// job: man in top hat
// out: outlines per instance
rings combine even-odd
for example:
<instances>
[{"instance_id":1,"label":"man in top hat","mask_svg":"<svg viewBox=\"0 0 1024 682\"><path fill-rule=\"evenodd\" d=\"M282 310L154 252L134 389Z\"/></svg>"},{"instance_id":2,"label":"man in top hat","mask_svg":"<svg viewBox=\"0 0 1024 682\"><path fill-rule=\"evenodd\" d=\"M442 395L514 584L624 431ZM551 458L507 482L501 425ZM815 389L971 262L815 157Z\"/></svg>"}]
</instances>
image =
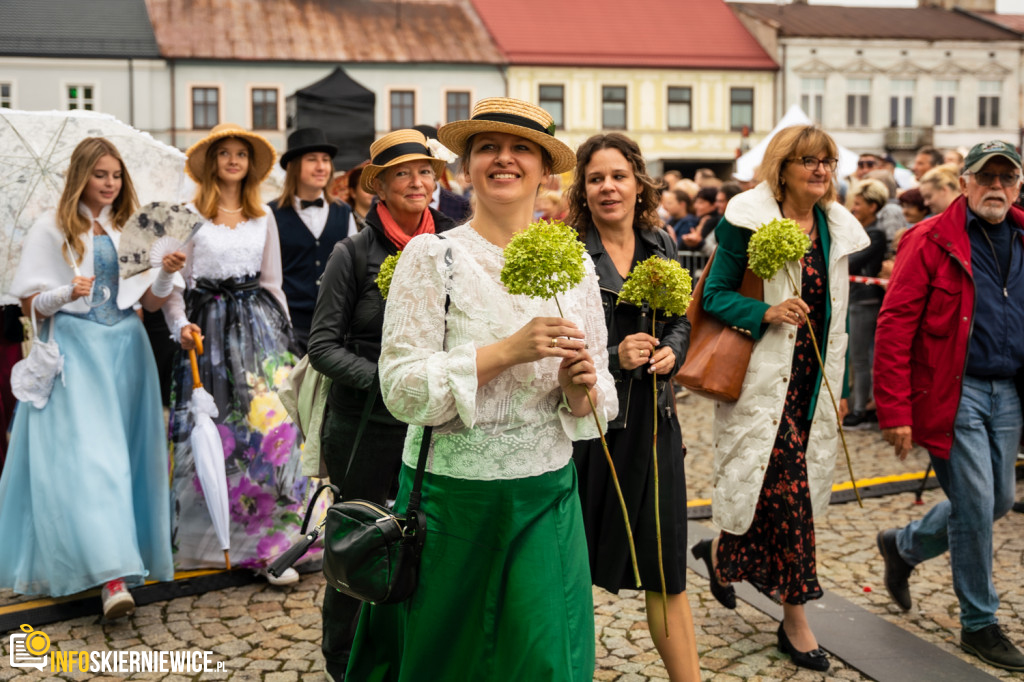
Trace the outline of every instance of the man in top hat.
<instances>
[{"instance_id":1,"label":"man in top hat","mask_svg":"<svg viewBox=\"0 0 1024 682\"><path fill-rule=\"evenodd\" d=\"M915 442L928 450L938 480L947 498L906 527L882 531L876 539L885 564L885 584L891 596L904 611L912 608L908 579L916 565L949 550L954 588L960 604L961 648L993 666L1024 672L1024 656L1002 631L995 616L1000 602L993 583L993 522L1007 513L1013 504L1015 488L1014 467L1022 430L1021 400L1017 388L1024 374L1024 211L1014 206L1022 184L1021 158L1013 146L999 140L977 144L968 154L959 180L962 194L942 213L923 221L904 236L877 323L874 368L874 394L882 433L902 460Z\"/></svg>"},{"instance_id":2,"label":"man in top hat","mask_svg":"<svg viewBox=\"0 0 1024 682\"><path fill-rule=\"evenodd\" d=\"M279 232L283 273L283 285L293 326L296 349L305 354L320 281L333 246L347 235L350 209L346 204L332 201L325 191L333 179L333 158L338 148L328 142L323 131L316 128L300 128L289 135L286 152L280 156L280 165L286 172L282 195L269 204L274 214Z\"/></svg>"}]
</instances>

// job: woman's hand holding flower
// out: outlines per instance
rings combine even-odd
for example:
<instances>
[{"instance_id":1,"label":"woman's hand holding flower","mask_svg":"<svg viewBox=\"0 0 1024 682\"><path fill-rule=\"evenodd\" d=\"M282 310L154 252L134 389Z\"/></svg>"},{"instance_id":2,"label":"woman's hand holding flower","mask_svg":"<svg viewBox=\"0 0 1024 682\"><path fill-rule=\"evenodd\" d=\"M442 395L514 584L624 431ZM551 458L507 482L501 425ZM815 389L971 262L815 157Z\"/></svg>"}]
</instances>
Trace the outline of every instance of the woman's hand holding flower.
<instances>
[{"instance_id":1,"label":"woman's hand holding flower","mask_svg":"<svg viewBox=\"0 0 1024 682\"><path fill-rule=\"evenodd\" d=\"M800 298L790 298L766 310L763 318L763 322L776 325L789 324L796 326L803 324L804 319L804 315L810 312L809 306Z\"/></svg>"}]
</instances>

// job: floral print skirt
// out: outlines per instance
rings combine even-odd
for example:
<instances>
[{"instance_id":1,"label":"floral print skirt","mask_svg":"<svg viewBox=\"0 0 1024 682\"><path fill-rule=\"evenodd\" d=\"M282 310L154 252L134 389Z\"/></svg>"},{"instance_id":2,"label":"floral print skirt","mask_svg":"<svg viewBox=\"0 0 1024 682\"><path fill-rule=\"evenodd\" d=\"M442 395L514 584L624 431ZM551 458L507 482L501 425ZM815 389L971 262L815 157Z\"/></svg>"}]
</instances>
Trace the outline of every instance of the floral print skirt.
<instances>
[{"instance_id":1,"label":"floral print skirt","mask_svg":"<svg viewBox=\"0 0 1024 682\"><path fill-rule=\"evenodd\" d=\"M717 574L725 582L746 581L774 601L800 605L823 595L816 574L814 521L807 477L806 451L811 422L810 407L818 387L820 371L810 335L805 322L798 329L791 371L782 416L750 528L742 535L720 534L717 556ZM801 297L811 309L809 317L817 339L823 339L826 306L825 263L819 240L815 240L803 263Z\"/></svg>"},{"instance_id":2,"label":"floral print skirt","mask_svg":"<svg viewBox=\"0 0 1024 682\"><path fill-rule=\"evenodd\" d=\"M300 473L301 435L282 406L276 392L296 361L289 349L289 324L271 296L251 281L215 283L207 288L200 285L186 293L189 319L199 325L204 335L204 354L198 357L201 382L216 402L219 413L214 419L220 438L227 477L230 520L231 565L258 569L268 564L300 538L301 517L314 484ZM224 566L224 556L214 531L196 469L191 433L194 421L189 411L192 380L189 358L184 352L176 363L172 389L172 409L169 426L172 450L173 546L176 569Z\"/></svg>"}]
</instances>

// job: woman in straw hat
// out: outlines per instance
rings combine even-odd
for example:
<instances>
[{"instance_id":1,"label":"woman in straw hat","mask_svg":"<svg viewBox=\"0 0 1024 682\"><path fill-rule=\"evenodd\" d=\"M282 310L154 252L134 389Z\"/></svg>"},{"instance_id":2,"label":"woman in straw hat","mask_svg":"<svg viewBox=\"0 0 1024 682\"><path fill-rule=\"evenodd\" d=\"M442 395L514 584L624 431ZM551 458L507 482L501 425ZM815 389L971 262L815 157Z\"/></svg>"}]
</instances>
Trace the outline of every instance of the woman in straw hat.
<instances>
[{"instance_id":1,"label":"woman in straw hat","mask_svg":"<svg viewBox=\"0 0 1024 682\"><path fill-rule=\"evenodd\" d=\"M260 201L259 186L269 173L275 158L274 149L264 138L228 123L220 124L187 151L186 171L199 186L190 209L207 218L186 248L185 290L177 289L164 307L169 326L185 351L193 348L195 335L204 335L205 352L199 356L200 379L216 402L219 413L215 419L224 449L230 505L231 556L234 564L260 570L300 536L298 522L310 482L300 475L300 437L277 397L277 389L295 362L289 349L290 327L283 287L278 233L272 213ZM173 487L175 502L175 557L178 568L223 566L224 557L214 532L198 480L189 436L193 425L189 412L192 384L189 361L184 354L175 370L170 428L174 456ZM271 582L294 582L299 576L293 571Z\"/></svg>"},{"instance_id":2,"label":"woman in straw hat","mask_svg":"<svg viewBox=\"0 0 1024 682\"><path fill-rule=\"evenodd\" d=\"M454 226L452 219L428 207L438 174L444 170L444 162L431 156L423 134L409 129L392 132L370 145L371 163L363 168L360 177L362 191L375 193L380 200L367 211L364 229L335 246L327 265L313 317L308 355L314 367L332 380L323 432L321 449L331 481L339 486L345 499L367 499L383 505L398 477L407 425L393 417L380 399L377 375L385 304L376 282L382 261L405 248L414 235L442 232ZM343 677L361 602L335 590L326 590L323 608L323 651L328 672L336 679Z\"/></svg>"},{"instance_id":3,"label":"woman in straw hat","mask_svg":"<svg viewBox=\"0 0 1024 682\"><path fill-rule=\"evenodd\" d=\"M139 299L151 311L161 306L150 287L157 276L167 286L185 261L181 253L165 255L163 268L119 281L117 251L121 229L137 205L133 185L118 150L107 139L95 137L83 140L74 150L57 210L45 213L28 233L11 291L37 319L50 318L48 338L58 343L63 360L63 372L44 403L23 400L14 419L9 457L0 480L0 586L24 594L68 595L101 585L103 612L107 620L129 614L136 606L128 588L140 586L144 580L172 580L172 571L166 444L156 367L142 323L131 307ZM105 301L99 292L109 290Z\"/></svg>"},{"instance_id":4,"label":"woman in straw hat","mask_svg":"<svg viewBox=\"0 0 1024 682\"><path fill-rule=\"evenodd\" d=\"M548 174L573 168L574 153L554 137L551 116L538 107L510 98L480 100L471 119L444 125L438 139L461 157L463 171L478 198L474 219L449 231L443 240L432 236L415 237L405 249L394 274L386 308L379 371L382 395L393 415L411 424L436 426L421 494L428 530L421 561L418 589L408 601L393 606L363 606L348 671L350 679L369 680L592 680L594 669L593 607L586 544L571 457L571 440L598 436L584 388L591 389L602 418L617 411L617 398L607 367L604 319L595 271L587 258L584 282L558 297L568 319L562 319L554 301L509 294L500 281L504 246L530 223L536 193ZM406 504L420 445L416 428L406 442L397 507Z\"/></svg>"}]
</instances>

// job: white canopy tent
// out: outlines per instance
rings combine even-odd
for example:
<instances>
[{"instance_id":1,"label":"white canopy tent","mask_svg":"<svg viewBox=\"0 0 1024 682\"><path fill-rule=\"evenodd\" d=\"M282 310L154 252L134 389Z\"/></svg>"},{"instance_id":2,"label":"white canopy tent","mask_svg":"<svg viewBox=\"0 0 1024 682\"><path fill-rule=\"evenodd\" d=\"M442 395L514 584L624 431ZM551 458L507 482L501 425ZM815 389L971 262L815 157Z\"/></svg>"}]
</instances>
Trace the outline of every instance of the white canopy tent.
<instances>
[{"instance_id":1,"label":"white canopy tent","mask_svg":"<svg viewBox=\"0 0 1024 682\"><path fill-rule=\"evenodd\" d=\"M736 160L735 178L742 181L749 181L753 179L757 168L760 164L770 140L781 130L787 127L795 125L808 125L813 123L798 105L793 105L765 138L755 146ZM837 176L841 178L851 174L856 170L859 154L839 145L838 150L838 161Z\"/></svg>"}]
</instances>

